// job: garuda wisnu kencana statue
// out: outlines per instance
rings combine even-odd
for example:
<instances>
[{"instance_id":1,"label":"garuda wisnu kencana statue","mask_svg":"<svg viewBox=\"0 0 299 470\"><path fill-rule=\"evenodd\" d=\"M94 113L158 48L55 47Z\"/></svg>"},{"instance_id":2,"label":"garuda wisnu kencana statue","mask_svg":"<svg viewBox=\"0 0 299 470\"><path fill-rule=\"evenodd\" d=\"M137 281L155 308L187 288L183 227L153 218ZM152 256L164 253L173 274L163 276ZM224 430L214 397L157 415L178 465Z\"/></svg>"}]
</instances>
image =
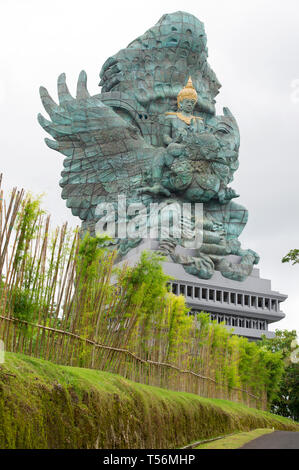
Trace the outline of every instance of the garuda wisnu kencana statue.
<instances>
[{"instance_id":1,"label":"garuda wisnu kencana statue","mask_svg":"<svg viewBox=\"0 0 299 470\"><path fill-rule=\"evenodd\" d=\"M69 93L63 73L58 79L59 105L54 102L44 87L40 89L41 98L50 120L38 115L39 123L55 140L46 139L47 145L65 156L61 182L62 197L74 215L82 220L82 230L95 234L106 229L107 225L118 226L110 245L117 248L120 260L152 233L156 242L156 249L183 266L187 272L200 278L209 279L216 269L229 279L242 281L250 274L259 257L253 250L241 248L238 238L247 222L248 214L246 209L234 201L239 195L229 186L237 169L240 140L237 122L228 108L223 108L223 115L215 115L215 98L221 85L207 61L207 41L203 23L192 15L184 12L163 15L156 25L105 62L100 72L101 93L93 96L88 93L86 72L82 71L79 75L76 98ZM200 224L192 211L185 215L180 208L194 204L202 207ZM190 246L190 234L198 230L200 243ZM157 220L162 229L152 232ZM171 207L171 211L163 210Z\"/></svg>"}]
</instances>

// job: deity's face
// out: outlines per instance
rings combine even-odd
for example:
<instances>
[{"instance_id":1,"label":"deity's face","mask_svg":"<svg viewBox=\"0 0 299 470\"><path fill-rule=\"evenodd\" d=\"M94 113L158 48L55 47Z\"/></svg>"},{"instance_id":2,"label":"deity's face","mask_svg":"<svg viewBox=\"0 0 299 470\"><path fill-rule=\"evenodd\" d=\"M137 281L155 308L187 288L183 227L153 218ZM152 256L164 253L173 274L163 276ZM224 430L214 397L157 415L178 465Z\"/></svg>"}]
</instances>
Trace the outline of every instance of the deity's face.
<instances>
[{"instance_id":1,"label":"deity's face","mask_svg":"<svg viewBox=\"0 0 299 470\"><path fill-rule=\"evenodd\" d=\"M234 117L227 107L223 109L224 114L222 115L213 116L207 119L206 124L210 128L210 132L217 141L219 146L218 157L224 157L230 164L231 169L234 171L238 168L238 156L239 152L240 138L239 129L236 121Z\"/></svg>"},{"instance_id":2,"label":"deity's face","mask_svg":"<svg viewBox=\"0 0 299 470\"><path fill-rule=\"evenodd\" d=\"M189 99L184 99L179 103L179 107L180 111L182 111L188 113L192 113L193 110L195 106L196 102L195 100Z\"/></svg>"}]
</instances>

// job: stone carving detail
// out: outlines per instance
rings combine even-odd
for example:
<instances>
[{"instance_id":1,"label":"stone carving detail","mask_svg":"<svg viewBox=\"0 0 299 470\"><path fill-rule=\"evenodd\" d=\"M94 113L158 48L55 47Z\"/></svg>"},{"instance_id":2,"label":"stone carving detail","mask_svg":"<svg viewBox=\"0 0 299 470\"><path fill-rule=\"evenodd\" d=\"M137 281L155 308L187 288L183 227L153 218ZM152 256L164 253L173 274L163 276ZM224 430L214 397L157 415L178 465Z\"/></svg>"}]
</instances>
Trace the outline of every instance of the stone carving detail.
<instances>
[{"instance_id":1,"label":"stone carving detail","mask_svg":"<svg viewBox=\"0 0 299 470\"><path fill-rule=\"evenodd\" d=\"M41 98L50 120L38 115L39 123L55 140L46 139L47 145L65 156L61 182L62 195L73 214L82 220L82 229L95 233L96 225L103 215L96 210L100 203L109 203L111 208L117 208L119 195L126 195L128 205L141 203L148 209L152 203L178 204L189 203L204 203L203 242L198 250L189 250L186 233L195 228L193 218L187 227L185 218L180 218L182 233L180 239L160 234L158 249L183 266L186 271L198 277L209 279L217 269L227 278L242 281L250 274L259 257L254 251L242 249L238 238L247 222L248 211L233 200L239 195L229 186L237 169L240 140L237 122L227 107L221 116L215 115L215 98L221 85L207 62L206 38L203 23L184 11L163 16L155 26L105 62L100 72L102 93L91 97L87 89L87 77L84 71L79 74L76 99L69 93L63 73L58 79L59 105L54 102L44 87L40 89ZM118 248L120 258L142 242L142 236L115 239L110 243ZM136 223L136 215L128 213L126 222ZM151 223L148 218L146 223L149 228Z\"/></svg>"}]
</instances>

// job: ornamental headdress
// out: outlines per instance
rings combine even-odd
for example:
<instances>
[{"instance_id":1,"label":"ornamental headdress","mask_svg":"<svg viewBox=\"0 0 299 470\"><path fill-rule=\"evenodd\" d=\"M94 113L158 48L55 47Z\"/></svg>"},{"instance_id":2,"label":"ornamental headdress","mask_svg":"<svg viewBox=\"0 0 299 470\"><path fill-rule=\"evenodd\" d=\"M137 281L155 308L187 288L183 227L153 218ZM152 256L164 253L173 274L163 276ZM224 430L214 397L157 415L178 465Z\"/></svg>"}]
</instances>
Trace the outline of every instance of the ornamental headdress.
<instances>
[{"instance_id":1,"label":"ornamental headdress","mask_svg":"<svg viewBox=\"0 0 299 470\"><path fill-rule=\"evenodd\" d=\"M190 99L196 102L197 102L198 98L197 92L196 91L192 83L191 77L190 76L186 85L179 93L177 97L177 102L178 104L185 99Z\"/></svg>"}]
</instances>

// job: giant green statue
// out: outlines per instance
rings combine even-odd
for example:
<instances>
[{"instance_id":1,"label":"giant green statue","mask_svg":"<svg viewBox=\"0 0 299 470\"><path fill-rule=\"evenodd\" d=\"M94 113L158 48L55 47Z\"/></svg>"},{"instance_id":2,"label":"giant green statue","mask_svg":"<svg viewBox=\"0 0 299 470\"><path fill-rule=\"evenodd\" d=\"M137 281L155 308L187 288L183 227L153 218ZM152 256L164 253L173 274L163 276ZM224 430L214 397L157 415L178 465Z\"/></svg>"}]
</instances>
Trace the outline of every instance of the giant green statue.
<instances>
[{"instance_id":1,"label":"giant green statue","mask_svg":"<svg viewBox=\"0 0 299 470\"><path fill-rule=\"evenodd\" d=\"M101 225L102 230L110 219L117 223L125 222L130 229L118 229L110 244L118 249L120 259L142 242L153 225L153 218L148 216L140 217L140 206L147 210L158 205L173 208L169 213L156 210L156 219L163 226L166 216L168 225L179 226L180 235L161 230L156 233L157 250L162 252L175 262L182 264L187 272L201 278L209 279L216 269L229 279L242 281L250 274L259 257L253 250L241 248L238 238L247 222L248 214L246 209L234 201L239 195L229 186L238 167L238 156L240 140L237 122L228 108L223 108L223 115L215 115L215 98L221 86L207 61L206 36L203 23L187 12L165 14L156 25L105 62L100 73L102 90L98 95L90 96L87 90L85 71L81 72L78 81L76 99L69 93L63 73L58 79L59 106L52 100L45 88L40 88L41 98L50 120L38 115L39 123L55 140L46 139L47 146L65 155L61 181L62 195L73 214L82 220L82 230L89 230L93 235ZM198 227L194 214L185 218L180 208L187 204L203 204L202 224ZM187 233L201 231L201 243L191 250ZM125 216L119 215L120 197L125 206Z\"/></svg>"}]
</instances>

